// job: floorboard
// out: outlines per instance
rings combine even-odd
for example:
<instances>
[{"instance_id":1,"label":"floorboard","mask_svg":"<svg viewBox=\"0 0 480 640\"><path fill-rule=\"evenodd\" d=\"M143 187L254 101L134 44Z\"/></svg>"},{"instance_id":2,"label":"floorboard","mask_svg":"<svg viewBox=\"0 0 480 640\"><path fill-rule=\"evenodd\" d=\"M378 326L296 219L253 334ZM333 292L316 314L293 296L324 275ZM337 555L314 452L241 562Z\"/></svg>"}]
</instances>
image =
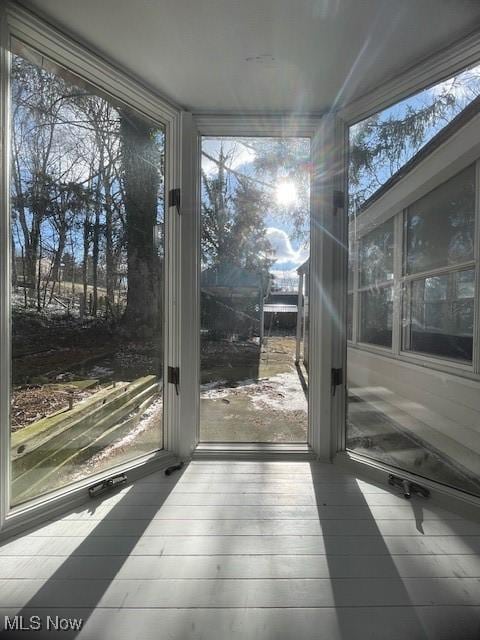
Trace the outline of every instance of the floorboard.
<instances>
[{"instance_id":1,"label":"floorboard","mask_svg":"<svg viewBox=\"0 0 480 640\"><path fill-rule=\"evenodd\" d=\"M439 508L430 501L414 498L408 502L390 487L360 480L338 467L309 462L201 461L194 461L179 474L167 478L159 472L7 542L0 547L0 629L6 615L40 616L44 637L53 637L46 618L82 618L82 630L62 630L55 637L91 639L240 640L323 640L393 639L398 640L480 640L480 524ZM43 637L38 631L7 631L5 637Z\"/></svg>"}]
</instances>

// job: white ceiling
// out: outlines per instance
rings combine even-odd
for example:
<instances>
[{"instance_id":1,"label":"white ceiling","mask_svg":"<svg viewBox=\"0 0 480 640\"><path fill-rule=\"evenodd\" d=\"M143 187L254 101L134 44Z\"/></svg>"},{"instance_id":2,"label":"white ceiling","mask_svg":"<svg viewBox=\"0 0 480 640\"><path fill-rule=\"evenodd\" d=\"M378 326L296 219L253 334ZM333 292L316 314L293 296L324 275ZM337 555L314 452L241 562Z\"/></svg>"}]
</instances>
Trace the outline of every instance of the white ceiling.
<instances>
[{"instance_id":1,"label":"white ceiling","mask_svg":"<svg viewBox=\"0 0 480 640\"><path fill-rule=\"evenodd\" d=\"M26 4L139 78L155 90L186 108L199 112L321 112L337 101L344 102L363 94L405 67L443 47L480 26L480 0L27 0Z\"/></svg>"}]
</instances>

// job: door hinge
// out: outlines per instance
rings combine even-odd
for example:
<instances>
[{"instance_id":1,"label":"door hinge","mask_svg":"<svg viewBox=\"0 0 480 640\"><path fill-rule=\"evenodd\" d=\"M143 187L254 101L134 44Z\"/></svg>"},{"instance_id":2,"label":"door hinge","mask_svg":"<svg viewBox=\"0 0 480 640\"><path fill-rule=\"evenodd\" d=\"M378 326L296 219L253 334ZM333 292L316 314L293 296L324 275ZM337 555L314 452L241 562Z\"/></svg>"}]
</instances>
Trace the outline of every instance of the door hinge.
<instances>
[{"instance_id":1,"label":"door hinge","mask_svg":"<svg viewBox=\"0 0 480 640\"><path fill-rule=\"evenodd\" d=\"M175 384L175 389L177 396L179 393L180 376L179 367L175 367L169 366L168 369L168 377L167 375L168 383Z\"/></svg>"},{"instance_id":2,"label":"door hinge","mask_svg":"<svg viewBox=\"0 0 480 640\"><path fill-rule=\"evenodd\" d=\"M169 191L168 206L171 207L176 207L177 212L180 216L180 205L181 195L180 188L174 188Z\"/></svg>"},{"instance_id":3,"label":"door hinge","mask_svg":"<svg viewBox=\"0 0 480 640\"><path fill-rule=\"evenodd\" d=\"M343 369L341 368L332 368L331 371L331 384L332 396L335 396L337 387L343 384Z\"/></svg>"},{"instance_id":4,"label":"door hinge","mask_svg":"<svg viewBox=\"0 0 480 640\"><path fill-rule=\"evenodd\" d=\"M343 191L338 190L334 190L333 195L333 204L334 214L335 216L340 208L343 212L345 208L345 195Z\"/></svg>"}]
</instances>

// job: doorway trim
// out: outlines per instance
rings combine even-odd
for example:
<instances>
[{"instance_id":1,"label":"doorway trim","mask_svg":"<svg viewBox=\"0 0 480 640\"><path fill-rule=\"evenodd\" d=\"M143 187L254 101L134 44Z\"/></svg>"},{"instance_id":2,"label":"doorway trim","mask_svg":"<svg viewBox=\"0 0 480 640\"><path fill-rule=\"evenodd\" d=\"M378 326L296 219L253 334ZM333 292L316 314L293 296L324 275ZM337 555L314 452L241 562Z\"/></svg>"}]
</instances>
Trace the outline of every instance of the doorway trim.
<instances>
[{"instance_id":1,"label":"doorway trim","mask_svg":"<svg viewBox=\"0 0 480 640\"><path fill-rule=\"evenodd\" d=\"M337 232L336 213L341 220L342 214L333 208L333 191L344 183L343 169L338 174L338 153L343 151L337 141L338 129L336 117L331 114L319 116L244 115L226 114L219 115L192 114L198 131L199 149L202 137L302 137L310 139L312 171L310 203L311 232L310 237L310 255L314 257L310 282L323 283L321 287L310 285L309 311L310 317L309 370L309 389L314 388L317 392L309 394L307 445L304 452L292 446L291 455L314 455L319 459L329 462L337 449L332 447L334 439L330 372L335 354L333 349L332 306L338 304L333 299L333 246L336 242L334 236ZM237 455L247 444L225 443L199 443L199 415L194 429L197 434L196 455L233 453ZM285 451L288 445L269 444L267 453L264 444L248 443L249 453L258 456L271 455L275 452ZM199 201L195 213L199 220L201 213ZM324 152L329 143L333 144L328 153ZM197 290L196 303L200 305L200 296ZM199 319L195 330L200 333ZM200 384L197 388L200 395Z\"/></svg>"}]
</instances>

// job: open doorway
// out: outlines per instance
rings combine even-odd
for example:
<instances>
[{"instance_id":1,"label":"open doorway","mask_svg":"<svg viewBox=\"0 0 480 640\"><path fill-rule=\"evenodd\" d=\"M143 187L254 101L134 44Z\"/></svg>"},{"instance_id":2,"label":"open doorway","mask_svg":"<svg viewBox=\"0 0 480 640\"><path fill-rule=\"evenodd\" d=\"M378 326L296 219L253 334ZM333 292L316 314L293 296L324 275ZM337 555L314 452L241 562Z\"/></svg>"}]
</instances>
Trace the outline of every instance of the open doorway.
<instances>
[{"instance_id":1,"label":"open doorway","mask_svg":"<svg viewBox=\"0 0 480 640\"><path fill-rule=\"evenodd\" d=\"M308 375L299 351L297 336L303 335L302 321L305 298L305 279L298 275L309 257L310 235L310 139L295 137L282 138L264 137L204 137L202 141L201 194L201 298L200 305L201 355L200 441L211 442L304 443L307 439L308 409Z\"/></svg>"}]
</instances>

